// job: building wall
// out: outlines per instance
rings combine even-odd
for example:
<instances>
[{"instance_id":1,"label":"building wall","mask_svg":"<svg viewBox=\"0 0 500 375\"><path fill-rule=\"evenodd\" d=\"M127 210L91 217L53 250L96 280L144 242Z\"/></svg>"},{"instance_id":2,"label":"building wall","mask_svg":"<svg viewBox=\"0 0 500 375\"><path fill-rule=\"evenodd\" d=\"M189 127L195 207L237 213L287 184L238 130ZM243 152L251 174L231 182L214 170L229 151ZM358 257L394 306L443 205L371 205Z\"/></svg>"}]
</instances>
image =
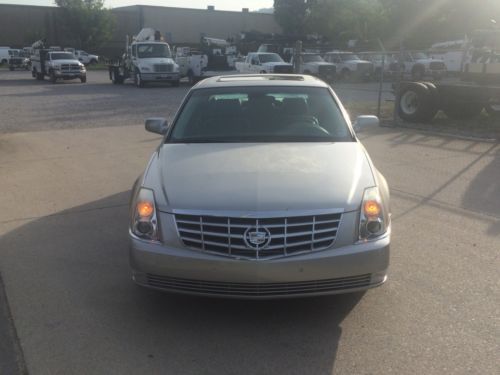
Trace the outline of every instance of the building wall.
<instances>
[{"instance_id":1,"label":"building wall","mask_svg":"<svg viewBox=\"0 0 500 375\"><path fill-rule=\"evenodd\" d=\"M281 29L276 23L272 14L195 9L149 6L130 6L111 9L116 21L116 27L111 41L99 51L95 51L115 58L123 53L126 35L136 35L142 27L149 27L159 30L171 44L195 44L199 42L202 35L221 39L236 38L244 31L259 31L265 33L280 33ZM52 7L9 5L0 4L0 46L21 47L30 45L35 41L42 38L46 38L49 45L58 45L67 47L63 32L58 31L57 17L58 7Z\"/></svg>"},{"instance_id":2,"label":"building wall","mask_svg":"<svg viewBox=\"0 0 500 375\"><path fill-rule=\"evenodd\" d=\"M55 16L58 9L54 7L28 6L18 5L0 4L0 46L20 47L29 46L34 42L42 38L47 38L47 42L52 45L57 45L60 41L61 33L57 33L56 27Z\"/></svg>"}]
</instances>

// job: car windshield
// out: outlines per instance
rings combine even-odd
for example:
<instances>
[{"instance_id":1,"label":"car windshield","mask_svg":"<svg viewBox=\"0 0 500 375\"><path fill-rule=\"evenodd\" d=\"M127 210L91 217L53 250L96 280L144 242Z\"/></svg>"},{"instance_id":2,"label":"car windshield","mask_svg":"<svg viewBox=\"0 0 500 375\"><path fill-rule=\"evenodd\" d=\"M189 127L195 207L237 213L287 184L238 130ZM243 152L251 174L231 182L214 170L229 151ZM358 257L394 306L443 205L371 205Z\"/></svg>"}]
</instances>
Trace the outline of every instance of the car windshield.
<instances>
[{"instance_id":1,"label":"car windshield","mask_svg":"<svg viewBox=\"0 0 500 375\"><path fill-rule=\"evenodd\" d=\"M167 58L171 57L171 52L169 46L165 44L157 43L152 43L150 44L139 44L137 47L137 53L139 58Z\"/></svg>"},{"instance_id":2,"label":"car windshield","mask_svg":"<svg viewBox=\"0 0 500 375\"><path fill-rule=\"evenodd\" d=\"M360 60L360 59L357 55L353 54L341 54L340 56L343 61L349 61L356 60Z\"/></svg>"},{"instance_id":3,"label":"car windshield","mask_svg":"<svg viewBox=\"0 0 500 375\"><path fill-rule=\"evenodd\" d=\"M267 54L259 54L259 59L261 63L276 62L284 62L284 60L277 54L273 53L269 53Z\"/></svg>"},{"instance_id":4,"label":"car windshield","mask_svg":"<svg viewBox=\"0 0 500 375\"><path fill-rule=\"evenodd\" d=\"M176 143L267 142L346 142L353 141L353 137L335 100L328 89L317 87L234 87L230 88L202 89L194 91L185 104L176 121L167 142Z\"/></svg>"},{"instance_id":5,"label":"car windshield","mask_svg":"<svg viewBox=\"0 0 500 375\"><path fill-rule=\"evenodd\" d=\"M319 55L303 55L302 57L304 62L324 62L324 59Z\"/></svg>"},{"instance_id":6,"label":"car windshield","mask_svg":"<svg viewBox=\"0 0 500 375\"><path fill-rule=\"evenodd\" d=\"M57 53L51 53L51 60L74 60L75 58L73 54L72 53L68 53L61 52Z\"/></svg>"}]
</instances>

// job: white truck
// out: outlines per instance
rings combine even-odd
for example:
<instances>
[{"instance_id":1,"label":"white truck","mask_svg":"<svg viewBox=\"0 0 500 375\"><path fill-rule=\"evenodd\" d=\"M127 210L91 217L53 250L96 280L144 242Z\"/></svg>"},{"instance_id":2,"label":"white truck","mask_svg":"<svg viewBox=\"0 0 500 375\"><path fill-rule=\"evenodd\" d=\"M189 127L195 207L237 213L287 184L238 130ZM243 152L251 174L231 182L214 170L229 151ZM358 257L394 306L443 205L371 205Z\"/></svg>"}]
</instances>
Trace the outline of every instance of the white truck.
<instances>
[{"instance_id":1,"label":"white truck","mask_svg":"<svg viewBox=\"0 0 500 375\"><path fill-rule=\"evenodd\" d=\"M248 54L245 59L245 61L240 62L236 62L236 70L240 73L293 73L293 65L284 61L278 54L274 53L268 53L254 52Z\"/></svg>"},{"instance_id":2,"label":"white truck","mask_svg":"<svg viewBox=\"0 0 500 375\"><path fill-rule=\"evenodd\" d=\"M175 60L179 67L181 77L187 77L190 84L194 84L200 80L213 76L221 75L225 75L237 73L235 69L235 63L237 59L237 51L236 47L225 40L213 38L203 37L198 50L190 47L177 47L175 51Z\"/></svg>"},{"instance_id":3,"label":"white truck","mask_svg":"<svg viewBox=\"0 0 500 375\"><path fill-rule=\"evenodd\" d=\"M373 73L374 68L372 63L362 59L352 52L340 51L333 51L325 54L324 59L336 66L337 75L340 75L341 79L347 80L352 78L366 80L370 79Z\"/></svg>"},{"instance_id":4,"label":"white truck","mask_svg":"<svg viewBox=\"0 0 500 375\"><path fill-rule=\"evenodd\" d=\"M174 60L168 43L164 42L160 33L150 28L144 28L131 42L127 36L126 41L126 50L120 62L116 64L108 66L110 80L115 84L122 84L126 79L131 78L137 87L144 87L147 83L156 82L166 82L170 83L174 86L179 86L180 78L179 66Z\"/></svg>"},{"instance_id":5,"label":"white truck","mask_svg":"<svg viewBox=\"0 0 500 375\"><path fill-rule=\"evenodd\" d=\"M331 82L335 79L336 71L336 67L334 64L327 62L323 59L319 53L300 53L300 74L306 74L316 76L322 79L327 82ZM291 64L294 65L295 56L292 55Z\"/></svg>"},{"instance_id":6,"label":"white truck","mask_svg":"<svg viewBox=\"0 0 500 375\"><path fill-rule=\"evenodd\" d=\"M59 79L65 80L80 79L81 83L86 83L86 70L84 65L76 59L74 55L71 53L63 51L56 51L44 48L44 45L42 41L38 41L33 44L33 55L31 56L32 72L32 76L38 80L42 80L46 77L48 77L52 83L56 83Z\"/></svg>"},{"instance_id":7,"label":"white truck","mask_svg":"<svg viewBox=\"0 0 500 375\"><path fill-rule=\"evenodd\" d=\"M93 64L97 64L99 60L99 56L92 54L86 52L82 50L78 50L73 48L66 48L63 50L73 53L77 59L85 65Z\"/></svg>"},{"instance_id":8,"label":"white truck","mask_svg":"<svg viewBox=\"0 0 500 375\"><path fill-rule=\"evenodd\" d=\"M431 77L435 79L443 78L447 73L446 65L442 60L431 58L426 53L420 52L407 52L403 54L403 73L410 76L414 80L421 80L427 77Z\"/></svg>"}]
</instances>

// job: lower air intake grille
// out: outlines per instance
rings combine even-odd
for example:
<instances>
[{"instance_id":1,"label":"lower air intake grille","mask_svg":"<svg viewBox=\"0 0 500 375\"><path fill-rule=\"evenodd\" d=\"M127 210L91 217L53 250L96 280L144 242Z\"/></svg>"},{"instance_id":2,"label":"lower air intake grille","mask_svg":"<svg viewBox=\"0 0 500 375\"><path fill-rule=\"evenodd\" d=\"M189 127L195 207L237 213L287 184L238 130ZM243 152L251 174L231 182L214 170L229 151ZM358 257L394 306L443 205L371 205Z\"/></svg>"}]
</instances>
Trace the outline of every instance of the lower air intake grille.
<instances>
[{"instance_id":1,"label":"lower air intake grille","mask_svg":"<svg viewBox=\"0 0 500 375\"><path fill-rule=\"evenodd\" d=\"M213 295L250 297L269 296L285 296L303 294L325 293L360 288L365 288L369 287L371 279L371 275L367 274L356 276L310 281L279 283L243 283L221 282L194 280L169 277L147 274L147 281L149 286L162 289L182 292L187 293L195 293Z\"/></svg>"}]
</instances>

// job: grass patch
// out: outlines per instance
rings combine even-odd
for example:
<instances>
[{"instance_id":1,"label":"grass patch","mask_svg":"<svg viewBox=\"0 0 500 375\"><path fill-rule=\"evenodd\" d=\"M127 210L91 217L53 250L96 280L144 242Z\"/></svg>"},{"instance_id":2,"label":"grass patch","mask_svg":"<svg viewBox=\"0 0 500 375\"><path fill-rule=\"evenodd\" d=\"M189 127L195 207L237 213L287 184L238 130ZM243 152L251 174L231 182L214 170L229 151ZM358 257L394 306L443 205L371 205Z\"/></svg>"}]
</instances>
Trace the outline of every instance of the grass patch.
<instances>
[{"instance_id":1,"label":"grass patch","mask_svg":"<svg viewBox=\"0 0 500 375\"><path fill-rule=\"evenodd\" d=\"M94 64L90 64L86 66L86 69L89 71L97 71L108 70L108 65L104 63L98 62L100 63Z\"/></svg>"}]
</instances>

